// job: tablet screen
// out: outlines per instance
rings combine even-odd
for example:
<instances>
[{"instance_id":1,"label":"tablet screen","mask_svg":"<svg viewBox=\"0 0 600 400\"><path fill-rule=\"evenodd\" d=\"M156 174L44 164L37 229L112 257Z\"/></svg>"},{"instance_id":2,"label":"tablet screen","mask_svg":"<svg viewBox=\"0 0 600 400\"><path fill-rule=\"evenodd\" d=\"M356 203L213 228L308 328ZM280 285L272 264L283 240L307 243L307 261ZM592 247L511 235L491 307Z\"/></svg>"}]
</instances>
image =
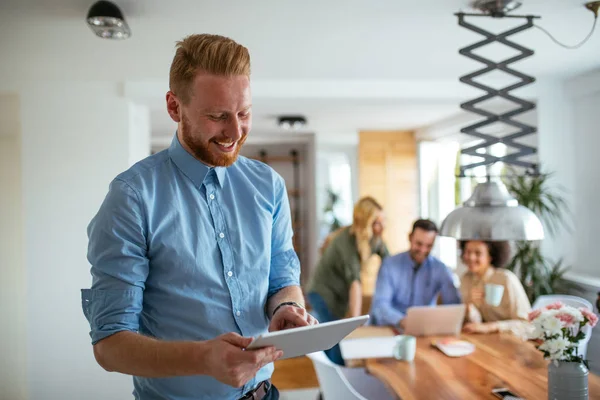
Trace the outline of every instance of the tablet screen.
<instances>
[{"instance_id":1,"label":"tablet screen","mask_svg":"<svg viewBox=\"0 0 600 400\"><path fill-rule=\"evenodd\" d=\"M266 333L254 339L252 343L248 346L248 349L255 349L264 347L273 346L280 350L284 353L281 359L296 357L315 352L329 349L338 343L354 330L368 321L369 317L367 314L362 316L308 326L295 328L279 331Z\"/></svg>"}]
</instances>

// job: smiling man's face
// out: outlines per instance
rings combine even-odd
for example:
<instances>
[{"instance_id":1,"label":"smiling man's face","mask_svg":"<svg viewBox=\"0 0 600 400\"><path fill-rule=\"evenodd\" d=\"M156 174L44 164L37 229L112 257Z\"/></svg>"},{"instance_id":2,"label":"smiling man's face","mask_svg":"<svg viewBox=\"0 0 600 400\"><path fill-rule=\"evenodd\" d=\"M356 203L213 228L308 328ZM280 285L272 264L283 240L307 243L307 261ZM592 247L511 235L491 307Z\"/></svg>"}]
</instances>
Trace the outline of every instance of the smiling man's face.
<instances>
[{"instance_id":1,"label":"smiling man's face","mask_svg":"<svg viewBox=\"0 0 600 400\"><path fill-rule=\"evenodd\" d=\"M178 137L183 147L201 161L210 166L229 166L235 162L251 128L251 98L249 77L244 75L226 76L216 75L200 72L194 79L190 92L189 101L183 102L171 92L167 93L167 107L169 114L174 121L178 123Z\"/></svg>"}]
</instances>

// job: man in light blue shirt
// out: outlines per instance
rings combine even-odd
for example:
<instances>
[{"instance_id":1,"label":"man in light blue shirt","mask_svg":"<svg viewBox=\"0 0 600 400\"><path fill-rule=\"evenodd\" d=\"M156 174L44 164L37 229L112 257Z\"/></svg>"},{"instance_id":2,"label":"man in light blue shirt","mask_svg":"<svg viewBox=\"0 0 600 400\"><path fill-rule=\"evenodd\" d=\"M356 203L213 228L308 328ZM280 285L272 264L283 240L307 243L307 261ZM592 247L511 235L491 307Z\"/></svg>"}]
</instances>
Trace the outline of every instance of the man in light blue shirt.
<instances>
[{"instance_id":1,"label":"man in light blue shirt","mask_svg":"<svg viewBox=\"0 0 600 400\"><path fill-rule=\"evenodd\" d=\"M370 313L373 318L373 323L377 325L389 325L404 328L403 320L409 307L416 306L432 306L436 304L439 294L443 304L460 304L461 300L459 292L454 283L452 273L446 265L436 258L430 255L437 235L437 227L432 221L420 219L413 224L413 229L409 236L410 247L409 251L388 257L382 263L378 275Z\"/></svg>"},{"instance_id":2,"label":"man in light blue shirt","mask_svg":"<svg viewBox=\"0 0 600 400\"><path fill-rule=\"evenodd\" d=\"M284 180L267 165L237 155L251 128L250 61L247 49L230 39L214 35L193 35L179 42L170 75L170 90L166 95L168 113L178 125L177 133L168 149L146 158L115 178L102 205L88 227L89 243L88 254L93 278L91 288L82 290L83 311L90 324L95 358L104 369L134 376L134 398L143 400L166 399L180 400L201 399L278 399L278 391L269 383L274 361L283 354L271 347L257 350L245 350L253 338L265 332L317 323L304 308L299 282L300 265L293 247L289 204Z\"/></svg>"}]
</instances>

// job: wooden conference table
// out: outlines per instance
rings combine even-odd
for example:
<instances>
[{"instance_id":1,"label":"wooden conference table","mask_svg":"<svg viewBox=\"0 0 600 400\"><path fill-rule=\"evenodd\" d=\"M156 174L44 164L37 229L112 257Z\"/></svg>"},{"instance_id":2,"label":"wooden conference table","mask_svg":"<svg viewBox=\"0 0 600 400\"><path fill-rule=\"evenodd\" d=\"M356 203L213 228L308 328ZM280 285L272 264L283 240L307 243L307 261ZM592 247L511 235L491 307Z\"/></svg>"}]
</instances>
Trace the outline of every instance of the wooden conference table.
<instances>
[{"instance_id":1,"label":"wooden conference table","mask_svg":"<svg viewBox=\"0 0 600 400\"><path fill-rule=\"evenodd\" d=\"M543 359L542 353L535 348L533 343L524 341L509 333L501 334L462 334L461 338L474 344L477 348L472 354L462 357L452 358L430 345L434 337L418 338L416 355L413 362L398 361L392 358L378 358L359 360L369 373L381 380L391 390L403 400L437 399L441 400L486 399L498 399L490 393L493 388L503 387L528 400L547 399L547 361ZM370 327L361 327L351 334L347 339L370 337L391 336L395 334L390 328ZM589 377L589 399L600 399L600 378L590 372ZM349 360L350 365L357 365L357 360Z\"/></svg>"}]
</instances>

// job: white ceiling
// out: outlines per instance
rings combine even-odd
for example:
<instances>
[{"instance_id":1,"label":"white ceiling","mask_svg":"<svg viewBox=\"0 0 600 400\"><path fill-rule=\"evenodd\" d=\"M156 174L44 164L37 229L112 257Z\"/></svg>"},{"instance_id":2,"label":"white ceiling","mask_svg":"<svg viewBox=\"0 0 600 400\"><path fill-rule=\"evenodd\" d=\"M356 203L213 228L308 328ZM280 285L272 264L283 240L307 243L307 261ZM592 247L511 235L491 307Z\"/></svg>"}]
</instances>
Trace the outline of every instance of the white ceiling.
<instances>
[{"instance_id":1,"label":"white ceiling","mask_svg":"<svg viewBox=\"0 0 600 400\"><path fill-rule=\"evenodd\" d=\"M120 43L95 38L85 24L84 17L92 0L55 0L47 3L30 0L3 0L0 5L0 34L3 57L0 66L0 77L7 79L69 79L127 82L147 85L144 97L135 100L151 106L155 131L159 133L172 127L162 104L175 41L190 33L208 32L228 35L247 46L251 50L254 83L270 82L270 91L255 91L255 131L272 129L273 116L282 112L305 113L315 131L355 131L359 129L408 129L425 125L448 116L465 97L457 78L481 66L458 54L458 49L477 41L480 37L458 26L454 12L470 11L467 0L307 0L300 2L273 0L250 1L146 0L114 0L124 11L133 32L133 37ZM565 78L600 67L600 31L584 46L577 50L566 50L556 45L538 29L513 36L519 43L536 50L535 56L518 64L516 68L539 78ZM518 14L532 13L544 17L537 22L567 43L579 42L589 31L593 17L579 0L525 0ZM469 20L491 30L505 29L516 21L511 19L473 18ZM349 97L347 88L357 83L382 89L378 98L376 90L358 90ZM505 57L508 53L499 46L484 53L494 57ZM403 90L410 85L409 95Z\"/></svg>"}]
</instances>

